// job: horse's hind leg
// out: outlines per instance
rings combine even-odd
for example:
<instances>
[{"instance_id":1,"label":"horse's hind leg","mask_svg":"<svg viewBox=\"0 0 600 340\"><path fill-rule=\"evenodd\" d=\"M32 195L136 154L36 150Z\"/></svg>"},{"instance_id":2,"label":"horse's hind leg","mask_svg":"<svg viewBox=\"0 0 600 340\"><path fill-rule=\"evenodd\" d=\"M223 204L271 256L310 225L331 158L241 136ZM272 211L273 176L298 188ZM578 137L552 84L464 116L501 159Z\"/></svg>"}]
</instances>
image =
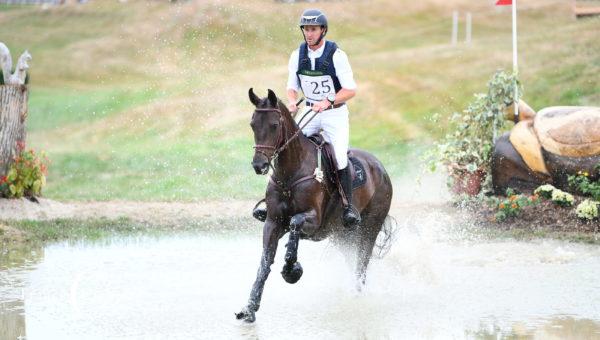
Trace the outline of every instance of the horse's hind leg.
<instances>
[{"instance_id":1,"label":"horse's hind leg","mask_svg":"<svg viewBox=\"0 0 600 340\"><path fill-rule=\"evenodd\" d=\"M381 230L387 216L387 212L389 211L389 202L387 209L376 209L375 213L371 208L375 206L372 200L363 213L363 221L357 231L359 234L356 242L357 248L357 261L356 268L357 288L360 292L366 283L366 273L373 251L377 238ZM384 208L380 206L379 208Z\"/></svg>"},{"instance_id":2,"label":"horse's hind leg","mask_svg":"<svg viewBox=\"0 0 600 340\"><path fill-rule=\"evenodd\" d=\"M358 249L357 250L356 276L357 282L357 288L360 292L366 283L366 274L378 234L382 222L369 220L364 220L360 227L366 229L360 236L357 242Z\"/></svg>"}]
</instances>

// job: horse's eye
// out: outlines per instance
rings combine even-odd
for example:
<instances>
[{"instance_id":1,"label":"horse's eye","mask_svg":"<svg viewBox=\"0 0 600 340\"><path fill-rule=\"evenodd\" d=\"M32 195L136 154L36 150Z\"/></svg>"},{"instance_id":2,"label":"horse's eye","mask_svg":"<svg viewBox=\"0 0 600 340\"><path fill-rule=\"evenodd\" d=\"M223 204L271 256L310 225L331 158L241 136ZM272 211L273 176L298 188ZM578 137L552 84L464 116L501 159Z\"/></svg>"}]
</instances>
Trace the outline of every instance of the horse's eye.
<instances>
[{"instance_id":1,"label":"horse's eye","mask_svg":"<svg viewBox=\"0 0 600 340\"><path fill-rule=\"evenodd\" d=\"M270 126L273 130L274 129L278 127L279 125L279 123L277 122L273 123L271 123Z\"/></svg>"}]
</instances>

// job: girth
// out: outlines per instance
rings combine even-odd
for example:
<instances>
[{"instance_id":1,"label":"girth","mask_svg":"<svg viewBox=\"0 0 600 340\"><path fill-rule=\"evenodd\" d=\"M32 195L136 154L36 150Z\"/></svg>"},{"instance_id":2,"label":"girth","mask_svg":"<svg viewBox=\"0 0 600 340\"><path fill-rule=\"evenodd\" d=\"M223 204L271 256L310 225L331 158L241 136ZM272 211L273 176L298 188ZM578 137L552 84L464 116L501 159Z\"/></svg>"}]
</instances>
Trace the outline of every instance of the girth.
<instances>
[{"instance_id":1,"label":"girth","mask_svg":"<svg viewBox=\"0 0 600 340\"><path fill-rule=\"evenodd\" d=\"M303 182L309 180L313 179L316 177L313 175L308 175L310 176L305 176L295 181L287 188L285 184L281 181L277 179L274 179L273 175L269 179L270 182L280 189L280 190L284 197L291 197L291 193L294 187Z\"/></svg>"}]
</instances>

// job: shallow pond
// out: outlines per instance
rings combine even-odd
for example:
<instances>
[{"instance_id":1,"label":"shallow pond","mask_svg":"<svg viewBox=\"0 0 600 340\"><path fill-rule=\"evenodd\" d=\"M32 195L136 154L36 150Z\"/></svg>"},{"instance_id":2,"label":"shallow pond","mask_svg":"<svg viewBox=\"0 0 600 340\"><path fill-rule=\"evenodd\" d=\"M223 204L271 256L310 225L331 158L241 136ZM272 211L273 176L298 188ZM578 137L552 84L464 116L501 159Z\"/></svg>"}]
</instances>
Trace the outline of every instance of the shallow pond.
<instances>
[{"instance_id":1,"label":"shallow pond","mask_svg":"<svg viewBox=\"0 0 600 340\"><path fill-rule=\"evenodd\" d=\"M321 339L498 338L517 336L545 339L550 337L587 339L600 337L600 247L556 241L541 240L533 242L476 240L456 232L444 231L445 217L440 215L414 217L410 223L401 224L391 251L385 258L371 262L366 291L355 292L352 270L341 253L330 243L301 242L299 257L306 273L296 285L286 284L279 274L283 261L282 240L255 324L245 324L235 319L234 314L244 306L255 276L261 250L260 231L254 227L247 231L189 232L152 237L117 237L99 242L59 243L24 252L0 270L0 339L49 339L226 339L237 338L260 339Z\"/></svg>"}]
</instances>

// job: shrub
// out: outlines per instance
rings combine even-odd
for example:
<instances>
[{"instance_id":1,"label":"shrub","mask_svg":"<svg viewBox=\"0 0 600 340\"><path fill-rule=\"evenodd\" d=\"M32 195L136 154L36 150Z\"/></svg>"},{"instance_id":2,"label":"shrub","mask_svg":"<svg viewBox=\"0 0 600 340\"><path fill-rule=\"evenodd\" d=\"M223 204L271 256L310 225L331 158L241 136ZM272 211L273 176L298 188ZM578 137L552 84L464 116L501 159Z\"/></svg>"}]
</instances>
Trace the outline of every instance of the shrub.
<instances>
[{"instance_id":1,"label":"shrub","mask_svg":"<svg viewBox=\"0 0 600 340\"><path fill-rule=\"evenodd\" d=\"M576 175L568 176L568 182L571 188L587 196L591 196L595 201L600 201L600 181L590 181L589 173L580 171ZM599 163L596 168L600 167Z\"/></svg>"},{"instance_id":2,"label":"shrub","mask_svg":"<svg viewBox=\"0 0 600 340\"><path fill-rule=\"evenodd\" d=\"M546 199L551 199L553 191L557 189L553 186L549 184L545 184L538 187L534 192L534 194Z\"/></svg>"},{"instance_id":3,"label":"shrub","mask_svg":"<svg viewBox=\"0 0 600 340\"><path fill-rule=\"evenodd\" d=\"M555 203L560 206L567 207L572 206L574 202L574 196L570 194L558 189L556 189L552 191L552 193L551 200Z\"/></svg>"},{"instance_id":4,"label":"shrub","mask_svg":"<svg viewBox=\"0 0 600 340\"><path fill-rule=\"evenodd\" d=\"M46 183L47 167L49 162L47 158L43 153L39 155L32 149L25 151L24 145L19 147L21 150L20 155L15 158L6 176L0 178L0 195L4 197L13 198L29 197L40 196L42 189Z\"/></svg>"},{"instance_id":5,"label":"shrub","mask_svg":"<svg viewBox=\"0 0 600 340\"><path fill-rule=\"evenodd\" d=\"M530 196L526 196L522 194L515 194L513 190L509 188L507 191L507 198L503 200L496 199L495 203L497 211L494 218L498 221L502 221L510 217L515 217L519 215L524 207L533 205L537 205L539 202L539 197L536 195Z\"/></svg>"},{"instance_id":6,"label":"shrub","mask_svg":"<svg viewBox=\"0 0 600 340\"><path fill-rule=\"evenodd\" d=\"M586 199L577 206L576 211L577 216L581 219L592 220L598 218L599 214L598 209L598 205L600 205L600 202L597 202Z\"/></svg>"},{"instance_id":7,"label":"shrub","mask_svg":"<svg viewBox=\"0 0 600 340\"><path fill-rule=\"evenodd\" d=\"M495 135L503 129L505 122L502 111L515 100L514 95L515 83L519 88L518 94L523 94L515 74L511 74L501 71L497 71L488 83L488 92L475 94L474 98L462 112L455 112L450 119L451 128L444 138L438 142L434 146L424 157L428 162L430 169L434 172L439 164L448 165L455 165L472 173L479 170L489 173Z\"/></svg>"}]
</instances>

